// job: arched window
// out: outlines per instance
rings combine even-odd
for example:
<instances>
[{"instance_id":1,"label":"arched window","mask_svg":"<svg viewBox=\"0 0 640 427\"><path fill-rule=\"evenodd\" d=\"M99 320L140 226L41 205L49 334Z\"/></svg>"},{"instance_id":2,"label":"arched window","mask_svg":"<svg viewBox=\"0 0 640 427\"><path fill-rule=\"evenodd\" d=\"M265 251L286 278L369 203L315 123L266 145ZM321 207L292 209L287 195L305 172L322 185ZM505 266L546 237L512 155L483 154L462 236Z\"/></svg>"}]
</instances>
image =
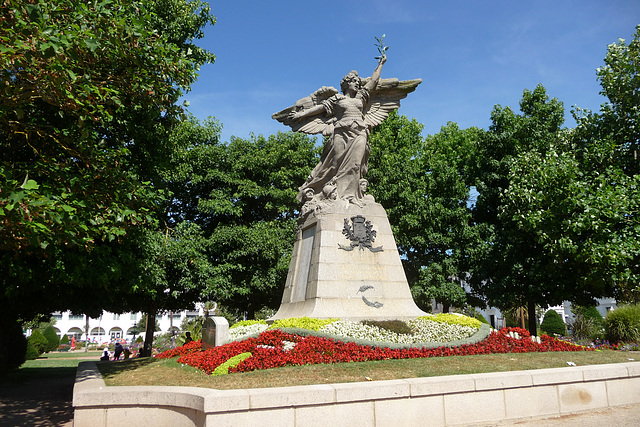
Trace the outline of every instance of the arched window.
<instances>
[{"instance_id":1,"label":"arched window","mask_svg":"<svg viewBox=\"0 0 640 427\"><path fill-rule=\"evenodd\" d=\"M70 341L74 336L76 340L78 340L82 338L83 332L80 328L76 327L71 327L66 333L67 336L68 334Z\"/></svg>"},{"instance_id":2,"label":"arched window","mask_svg":"<svg viewBox=\"0 0 640 427\"><path fill-rule=\"evenodd\" d=\"M123 338L123 330L119 327L115 327L111 329L109 333L111 341L112 340L118 340Z\"/></svg>"}]
</instances>

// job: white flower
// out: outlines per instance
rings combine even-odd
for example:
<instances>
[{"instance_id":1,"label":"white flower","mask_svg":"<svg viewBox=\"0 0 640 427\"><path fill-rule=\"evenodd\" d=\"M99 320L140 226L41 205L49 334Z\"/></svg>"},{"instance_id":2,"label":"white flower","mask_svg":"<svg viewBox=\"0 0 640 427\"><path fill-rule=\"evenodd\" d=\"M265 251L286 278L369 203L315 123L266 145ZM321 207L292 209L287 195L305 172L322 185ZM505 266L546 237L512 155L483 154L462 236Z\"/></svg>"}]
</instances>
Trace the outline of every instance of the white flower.
<instances>
[{"instance_id":1,"label":"white flower","mask_svg":"<svg viewBox=\"0 0 640 427\"><path fill-rule=\"evenodd\" d=\"M260 333L264 331L269 327L265 324L256 323L251 325L232 328L229 331L230 340L235 341L241 339L246 336L255 334Z\"/></svg>"}]
</instances>

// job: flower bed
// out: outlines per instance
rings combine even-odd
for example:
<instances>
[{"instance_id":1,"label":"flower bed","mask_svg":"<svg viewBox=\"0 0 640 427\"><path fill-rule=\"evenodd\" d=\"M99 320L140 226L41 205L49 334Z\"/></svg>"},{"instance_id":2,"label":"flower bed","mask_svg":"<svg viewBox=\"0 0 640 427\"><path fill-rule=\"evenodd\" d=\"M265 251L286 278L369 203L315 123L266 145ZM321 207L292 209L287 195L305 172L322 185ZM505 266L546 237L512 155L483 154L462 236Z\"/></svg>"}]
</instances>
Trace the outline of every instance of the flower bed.
<instances>
[{"instance_id":1,"label":"flower bed","mask_svg":"<svg viewBox=\"0 0 640 427\"><path fill-rule=\"evenodd\" d=\"M230 339L234 341L256 336L267 329L286 329L295 328L321 332L331 337L341 337L350 339L402 344L429 343L442 343L463 340L472 336L479 330L481 322L477 320L466 316L442 313L437 315L422 316L408 322L407 327L411 332L410 334L403 334L375 326L359 322L345 321L338 319L314 319L306 317L276 320L270 327L265 321L242 321L237 323L230 328Z\"/></svg>"},{"instance_id":2,"label":"flower bed","mask_svg":"<svg viewBox=\"0 0 640 427\"><path fill-rule=\"evenodd\" d=\"M583 351L594 350L587 347L579 346L544 335L533 341L528 331L518 328L505 328L499 331L491 333L487 338L475 344L465 344L451 348L443 346L435 348L422 347L394 348L358 344L354 342L345 342L335 339L312 335L304 336L288 333L278 329L267 330L254 337L206 350L202 350L201 342L197 341L157 355L156 358L170 358L178 356L177 361L200 369L209 374L229 359L240 354L250 352L251 356L229 369L229 373L296 365L327 363L339 363L380 360L472 355L496 353L513 353L563 351Z\"/></svg>"}]
</instances>

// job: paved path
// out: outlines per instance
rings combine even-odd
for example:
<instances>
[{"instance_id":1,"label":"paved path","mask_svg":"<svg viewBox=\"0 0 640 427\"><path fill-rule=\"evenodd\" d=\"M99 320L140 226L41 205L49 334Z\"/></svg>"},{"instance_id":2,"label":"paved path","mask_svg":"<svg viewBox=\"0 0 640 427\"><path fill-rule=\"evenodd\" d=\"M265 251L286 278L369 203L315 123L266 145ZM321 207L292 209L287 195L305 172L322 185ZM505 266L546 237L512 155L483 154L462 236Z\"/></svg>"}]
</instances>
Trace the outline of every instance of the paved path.
<instances>
[{"instance_id":1,"label":"paved path","mask_svg":"<svg viewBox=\"0 0 640 427\"><path fill-rule=\"evenodd\" d=\"M539 427L603 427L607 426L624 427L635 427L640 425L640 404L615 407L587 412L579 414L568 415L544 418L538 418L525 421L504 421L499 423L485 424L473 424L474 427L510 426Z\"/></svg>"},{"instance_id":2,"label":"paved path","mask_svg":"<svg viewBox=\"0 0 640 427\"><path fill-rule=\"evenodd\" d=\"M49 378L37 380L31 380L16 386L6 386L0 387L0 427L29 426L43 427L56 426L71 427L73 423L73 416L72 399L75 377Z\"/></svg>"}]
</instances>

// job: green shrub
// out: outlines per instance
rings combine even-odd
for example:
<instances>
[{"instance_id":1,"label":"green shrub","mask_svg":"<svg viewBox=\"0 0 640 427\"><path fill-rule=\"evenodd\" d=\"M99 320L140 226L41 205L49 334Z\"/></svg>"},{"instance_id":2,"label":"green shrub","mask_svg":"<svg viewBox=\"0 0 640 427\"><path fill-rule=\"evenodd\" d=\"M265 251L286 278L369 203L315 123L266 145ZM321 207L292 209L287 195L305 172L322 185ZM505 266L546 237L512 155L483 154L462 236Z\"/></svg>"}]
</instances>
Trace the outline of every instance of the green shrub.
<instances>
[{"instance_id":1,"label":"green shrub","mask_svg":"<svg viewBox=\"0 0 640 427\"><path fill-rule=\"evenodd\" d=\"M192 340L200 340L202 337L202 329L205 318L204 316L198 316L194 318L185 318L182 322L180 328L183 332L190 331Z\"/></svg>"},{"instance_id":2,"label":"green shrub","mask_svg":"<svg viewBox=\"0 0 640 427\"><path fill-rule=\"evenodd\" d=\"M541 325L541 329L549 335L566 335L566 326L562 318L555 310L549 309L545 314Z\"/></svg>"},{"instance_id":3,"label":"green shrub","mask_svg":"<svg viewBox=\"0 0 640 427\"><path fill-rule=\"evenodd\" d=\"M458 315L450 313L440 313L433 316L420 316L420 318L433 321L455 325L468 326L475 328L479 328L482 322L476 319L466 316L462 315Z\"/></svg>"},{"instance_id":4,"label":"green shrub","mask_svg":"<svg viewBox=\"0 0 640 427\"><path fill-rule=\"evenodd\" d=\"M574 308L574 313L576 314L576 318L573 323L572 328L572 334L575 338L582 339L588 339L592 340L604 338L604 320L595 306L585 307L578 307L580 306Z\"/></svg>"},{"instance_id":5,"label":"green shrub","mask_svg":"<svg viewBox=\"0 0 640 427\"><path fill-rule=\"evenodd\" d=\"M27 340L24 335L21 324L17 322L11 322L9 323L3 323L5 328L4 335L4 339L1 345L5 345L12 350L7 352L6 352L0 357L4 356L4 358L0 358L0 377L22 365L25 361L27 346Z\"/></svg>"},{"instance_id":6,"label":"green shrub","mask_svg":"<svg viewBox=\"0 0 640 427\"><path fill-rule=\"evenodd\" d=\"M60 344L69 344L70 340L68 336L69 335L63 334L61 339L60 340Z\"/></svg>"},{"instance_id":7,"label":"green shrub","mask_svg":"<svg viewBox=\"0 0 640 427\"><path fill-rule=\"evenodd\" d=\"M43 335L46 339L48 343L44 352L48 352L56 350L60 342L60 339L56 332L55 328L51 325L49 325L43 330Z\"/></svg>"},{"instance_id":8,"label":"green shrub","mask_svg":"<svg viewBox=\"0 0 640 427\"><path fill-rule=\"evenodd\" d=\"M43 353L44 353L48 345L48 341L47 340L39 329L35 329L28 338L27 355L32 357L30 360L36 359L38 357ZM32 355L35 354L35 357Z\"/></svg>"},{"instance_id":9,"label":"green shrub","mask_svg":"<svg viewBox=\"0 0 640 427\"><path fill-rule=\"evenodd\" d=\"M25 357L26 360L34 360L38 358L42 353L40 353L34 344L32 340L27 339L27 345Z\"/></svg>"},{"instance_id":10,"label":"green shrub","mask_svg":"<svg viewBox=\"0 0 640 427\"><path fill-rule=\"evenodd\" d=\"M629 305L621 306L614 310L607 313L605 320L605 329L607 339L611 342L636 342L640 341L640 305Z\"/></svg>"},{"instance_id":11,"label":"green shrub","mask_svg":"<svg viewBox=\"0 0 640 427\"><path fill-rule=\"evenodd\" d=\"M372 320L365 320L360 323L366 325L373 326L393 332L398 334L411 335L414 333L409 326L405 322L398 320L384 320L380 321Z\"/></svg>"},{"instance_id":12,"label":"green shrub","mask_svg":"<svg viewBox=\"0 0 640 427\"><path fill-rule=\"evenodd\" d=\"M270 327L270 329L277 328L296 328L307 329L317 331L324 326L339 320L334 318L326 319L319 319L311 318L304 316L306 317L295 318L291 318L276 320Z\"/></svg>"},{"instance_id":13,"label":"green shrub","mask_svg":"<svg viewBox=\"0 0 640 427\"><path fill-rule=\"evenodd\" d=\"M215 376L228 374L229 368L237 366L243 361L248 358L252 356L252 353L248 352L244 352L232 357L218 366L214 370L211 374L211 376Z\"/></svg>"}]
</instances>

